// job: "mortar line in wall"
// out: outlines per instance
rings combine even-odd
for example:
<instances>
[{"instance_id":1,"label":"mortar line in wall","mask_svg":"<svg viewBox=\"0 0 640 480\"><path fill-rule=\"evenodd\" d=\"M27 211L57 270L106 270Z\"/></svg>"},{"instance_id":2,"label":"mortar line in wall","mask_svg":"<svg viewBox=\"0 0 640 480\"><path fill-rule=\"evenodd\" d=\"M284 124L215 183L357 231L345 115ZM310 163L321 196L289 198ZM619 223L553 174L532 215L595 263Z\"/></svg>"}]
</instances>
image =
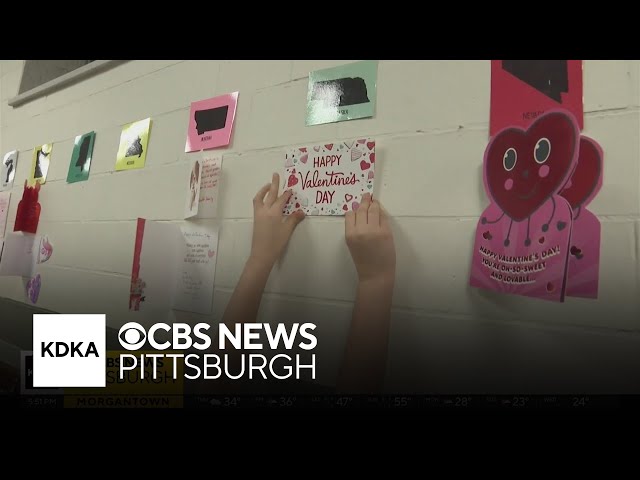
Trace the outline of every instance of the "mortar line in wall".
<instances>
[{"instance_id":1,"label":"mortar line in wall","mask_svg":"<svg viewBox=\"0 0 640 480\"><path fill-rule=\"evenodd\" d=\"M470 314L429 310L422 308L412 308L400 306L392 306L392 312L402 313L418 317L425 317L435 319L446 319L460 321L471 321L482 324L517 326L555 331L580 331L584 333L605 335L609 336L640 337L640 330L602 327L567 323L557 323L553 324L528 320L516 317L512 319L501 318L493 319L482 316L475 317ZM303 301L307 303L312 303L342 307L353 307L353 301L315 297L308 297L300 295L292 295L275 292L265 292L262 297L277 300ZM233 293L233 288L216 286L215 290L227 293Z\"/></svg>"},{"instance_id":2,"label":"mortar line in wall","mask_svg":"<svg viewBox=\"0 0 640 480\"><path fill-rule=\"evenodd\" d=\"M83 268L79 267L74 267L55 264L47 265L46 268L58 269L62 270L71 271L85 272L94 273L105 276L115 277L130 278L132 274L125 274L117 272L113 272L104 270Z\"/></svg>"},{"instance_id":3,"label":"mortar line in wall","mask_svg":"<svg viewBox=\"0 0 640 480\"><path fill-rule=\"evenodd\" d=\"M241 222L248 223L254 221L252 216L244 217L218 217L191 219L187 220L179 218L146 218L147 220L159 222L171 222L180 223L189 221L202 222ZM455 220L463 222L472 221L477 221L479 217L479 215L452 215L448 216L428 215L393 215L393 219L414 219L426 221ZM102 219L80 220L61 220L41 219L41 223L62 224L84 224L107 223L129 223L137 221L138 217L134 217L126 219ZM606 223L624 223L640 221L640 216L616 215L609 215L605 216L596 216L602 221ZM310 217L306 220L321 223L339 223L343 222L343 217L339 216L333 217L326 216Z\"/></svg>"},{"instance_id":4,"label":"mortar line in wall","mask_svg":"<svg viewBox=\"0 0 640 480\"><path fill-rule=\"evenodd\" d=\"M375 135L375 139L402 138L409 138L419 136L432 136L445 135L460 132L461 130L474 131L488 130L488 122L474 122L465 126L449 127L410 131L405 130L394 132L387 132ZM220 151L220 155L229 156L235 155L239 157L247 154L264 153L269 153L270 150L276 151L293 146L298 145L298 143L294 144L284 144L266 147L252 148L240 151L235 151L231 149L225 152ZM589 118L597 117L598 114L603 113L607 116L615 116L621 112L628 113L640 111L640 107L630 106L629 107L613 108L584 113ZM185 106L150 116L152 118L159 118L183 110L188 110L191 106ZM337 140L344 140L356 137L359 135L352 135L348 136L340 135L333 137ZM74 136L55 141L53 143L61 143L75 139L75 135ZM101 128L103 129L120 128L126 124L119 124ZM19 149L19 153L26 152L30 152L32 148ZM52 112L49 111L39 113L29 118L34 118L40 115ZM162 165L170 165L181 162L177 161ZM174 64L163 68L169 68L178 64Z\"/></svg>"},{"instance_id":5,"label":"mortar line in wall","mask_svg":"<svg viewBox=\"0 0 640 480\"><path fill-rule=\"evenodd\" d=\"M186 107L181 107L173 110L167 111L157 115L150 116L151 119L158 118L180 111L184 110L188 110L190 106ZM105 127L103 127L99 130L121 129L126 123L124 124L112 125ZM63 142L75 140L77 135L55 141L51 142L55 145L57 143L63 143ZM21 155L24 151L26 155L27 154L33 151L33 148L24 148L22 149L17 149ZM113 173L113 171L108 172L99 172L91 176L97 176L101 174ZM63 179L57 179L55 180L51 180L52 182L65 180ZM165 165L172 165L170 164L181 163L177 161ZM30 118L34 118L41 114L38 114ZM88 128L87 131L91 131Z\"/></svg>"}]
</instances>

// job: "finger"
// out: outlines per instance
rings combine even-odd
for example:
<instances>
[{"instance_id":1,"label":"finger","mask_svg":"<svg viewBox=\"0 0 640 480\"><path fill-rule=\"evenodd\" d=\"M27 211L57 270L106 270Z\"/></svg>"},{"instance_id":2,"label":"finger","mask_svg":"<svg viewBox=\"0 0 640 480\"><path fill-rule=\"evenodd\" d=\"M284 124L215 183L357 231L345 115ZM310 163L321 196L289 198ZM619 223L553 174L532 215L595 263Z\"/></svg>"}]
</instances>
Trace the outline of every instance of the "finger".
<instances>
[{"instance_id":1,"label":"finger","mask_svg":"<svg viewBox=\"0 0 640 480\"><path fill-rule=\"evenodd\" d=\"M368 219L368 212L371 202L371 196L368 192L362 196L361 202L356 212L356 227L366 226Z\"/></svg>"},{"instance_id":2,"label":"finger","mask_svg":"<svg viewBox=\"0 0 640 480\"><path fill-rule=\"evenodd\" d=\"M368 213L368 224L376 227L380 227L380 204L377 200L373 200L369 208Z\"/></svg>"},{"instance_id":3,"label":"finger","mask_svg":"<svg viewBox=\"0 0 640 480\"><path fill-rule=\"evenodd\" d=\"M275 202L279 209L283 209L292 197L293 193L291 189L284 191L280 197L279 196L276 202Z\"/></svg>"},{"instance_id":4,"label":"finger","mask_svg":"<svg viewBox=\"0 0 640 480\"><path fill-rule=\"evenodd\" d=\"M253 200L254 206L258 206L263 204L264 202L264 198L271 186L271 184L265 184L257 193L254 198Z\"/></svg>"},{"instance_id":5,"label":"finger","mask_svg":"<svg viewBox=\"0 0 640 480\"><path fill-rule=\"evenodd\" d=\"M289 215L289 216L285 221L285 222L289 227L291 232L293 232L298 224L304 219L306 215L305 214L302 210L298 210Z\"/></svg>"},{"instance_id":6,"label":"finger","mask_svg":"<svg viewBox=\"0 0 640 480\"><path fill-rule=\"evenodd\" d=\"M279 183L279 173L273 173L272 180L269 191L264 203L268 206L273 205L276 201L278 197Z\"/></svg>"},{"instance_id":7,"label":"finger","mask_svg":"<svg viewBox=\"0 0 640 480\"><path fill-rule=\"evenodd\" d=\"M353 211L348 211L345 215L345 237L349 237L355 230L356 224L356 213Z\"/></svg>"}]
</instances>

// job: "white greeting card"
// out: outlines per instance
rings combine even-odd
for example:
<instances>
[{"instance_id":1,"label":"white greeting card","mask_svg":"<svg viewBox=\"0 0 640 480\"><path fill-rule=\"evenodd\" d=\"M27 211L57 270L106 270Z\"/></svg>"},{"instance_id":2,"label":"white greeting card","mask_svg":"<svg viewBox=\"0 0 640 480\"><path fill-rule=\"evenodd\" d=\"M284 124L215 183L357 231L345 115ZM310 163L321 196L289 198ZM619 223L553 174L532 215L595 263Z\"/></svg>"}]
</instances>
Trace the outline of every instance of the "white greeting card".
<instances>
[{"instance_id":1,"label":"white greeting card","mask_svg":"<svg viewBox=\"0 0 640 480\"><path fill-rule=\"evenodd\" d=\"M184 217L185 219L197 216L200 202L200 195L202 175L202 161L196 157L191 160L187 178L187 194L185 206L185 213Z\"/></svg>"},{"instance_id":2,"label":"white greeting card","mask_svg":"<svg viewBox=\"0 0 640 480\"><path fill-rule=\"evenodd\" d=\"M288 150L285 155L284 189L292 189L294 195L284 209L284 214L289 214L301 208L307 215L344 215L347 211L356 210L363 194L373 192L375 163L375 140L368 138L361 138L355 140L297 147Z\"/></svg>"},{"instance_id":3,"label":"white greeting card","mask_svg":"<svg viewBox=\"0 0 640 480\"><path fill-rule=\"evenodd\" d=\"M135 311L166 311L173 309L204 314L211 314L218 241L218 227L191 224L179 225L168 223L159 223L139 218L135 245L129 307Z\"/></svg>"}]
</instances>

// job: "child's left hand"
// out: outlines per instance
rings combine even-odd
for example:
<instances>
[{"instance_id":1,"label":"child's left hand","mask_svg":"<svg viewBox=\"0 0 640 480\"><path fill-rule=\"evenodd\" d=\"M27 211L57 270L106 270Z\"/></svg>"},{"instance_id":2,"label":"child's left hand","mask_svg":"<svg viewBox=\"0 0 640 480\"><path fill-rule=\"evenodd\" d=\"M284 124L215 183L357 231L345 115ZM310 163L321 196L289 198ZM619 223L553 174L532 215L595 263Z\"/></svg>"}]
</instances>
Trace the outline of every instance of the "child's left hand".
<instances>
[{"instance_id":1,"label":"child's left hand","mask_svg":"<svg viewBox=\"0 0 640 480\"><path fill-rule=\"evenodd\" d=\"M274 173L271 182L260 189L253 200L254 208L254 218L252 246L250 259L263 265L271 268L281 255L297 225L305 218L305 213L299 210L294 212L286 218L283 218L283 209L293 194L291 190L286 190L282 195L278 196L278 192L280 179L278 174Z\"/></svg>"}]
</instances>

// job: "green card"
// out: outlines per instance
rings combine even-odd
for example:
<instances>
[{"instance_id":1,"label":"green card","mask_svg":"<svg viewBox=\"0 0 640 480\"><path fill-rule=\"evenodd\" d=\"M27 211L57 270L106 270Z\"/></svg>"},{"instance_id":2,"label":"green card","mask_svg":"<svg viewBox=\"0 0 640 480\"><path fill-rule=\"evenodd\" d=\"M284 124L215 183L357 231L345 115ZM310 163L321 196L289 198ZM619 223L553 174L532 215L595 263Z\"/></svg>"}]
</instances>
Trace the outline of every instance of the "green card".
<instances>
[{"instance_id":1,"label":"green card","mask_svg":"<svg viewBox=\"0 0 640 480\"><path fill-rule=\"evenodd\" d=\"M319 70L310 73L309 78L306 125L322 124L369 117L373 117L376 101L377 61L363 61L327 69Z\"/></svg>"},{"instance_id":2,"label":"green card","mask_svg":"<svg viewBox=\"0 0 640 480\"><path fill-rule=\"evenodd\" d=\"M95 132L91 132L86 134L77 136L75 142L71 158L67 179L67 183L73 183L87 180L89 176L94 145L95 137Z\"/></svg>"}]
</instances>

